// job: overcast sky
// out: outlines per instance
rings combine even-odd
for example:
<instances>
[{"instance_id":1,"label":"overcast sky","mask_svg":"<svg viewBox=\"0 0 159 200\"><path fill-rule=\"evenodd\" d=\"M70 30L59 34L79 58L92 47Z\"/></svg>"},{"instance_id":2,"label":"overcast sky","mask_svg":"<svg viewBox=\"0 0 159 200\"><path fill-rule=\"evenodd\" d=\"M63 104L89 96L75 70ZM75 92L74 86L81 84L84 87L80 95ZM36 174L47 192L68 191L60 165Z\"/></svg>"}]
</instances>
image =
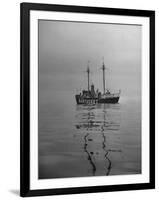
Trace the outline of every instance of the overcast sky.
<instances>
[{"instance_id":1,"label":"overcast sky","mask_svg":"<svg viewBox=\"0 0 159 200\"><path fill-rule=\"evenodd\" d=\"M85 70L86 70L88 60L90 61L91 77L91 83L93 82L96 88L98 88L103 91L102 80L102 73L101 69L102 63L102 58L104 55L105 64L108 69L106 77L107 79L107 87L117 91L117 90L121 89L124 96L134 95L136 96L140 96L141 82L141 35L142 27L134 25L108 24L87 23L65 22L48 21L40 20L39 23L39 91L47 90L50 91L66 91L75 92L76 90L84 87L87 88L87 82Z\"/></svg>"}]
</instances>

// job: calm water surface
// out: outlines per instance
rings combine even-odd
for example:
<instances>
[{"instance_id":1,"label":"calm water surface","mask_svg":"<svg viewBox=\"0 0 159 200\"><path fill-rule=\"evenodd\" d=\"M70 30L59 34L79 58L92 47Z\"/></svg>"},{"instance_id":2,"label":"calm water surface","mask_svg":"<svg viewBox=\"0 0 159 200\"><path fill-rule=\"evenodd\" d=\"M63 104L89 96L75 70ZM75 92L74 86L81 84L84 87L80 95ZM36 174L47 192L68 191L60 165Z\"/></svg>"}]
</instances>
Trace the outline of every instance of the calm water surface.
<instances>
[{"instance_id":1,"label":"calm water surface","mask_svg":"<svg viewBox=\"0 0 159 200\"><path fill-rule=\"evenodd\" d=\"M141 173L141 107L139 99L122 97L121 98L118 104L108 104L86 105L76 105L73 93L57 92L53 94L46 91L45 98L40 96L39 107L39 178L57 178L72 177L113 175L134 174Z\"/></svg>"}]
</instances>

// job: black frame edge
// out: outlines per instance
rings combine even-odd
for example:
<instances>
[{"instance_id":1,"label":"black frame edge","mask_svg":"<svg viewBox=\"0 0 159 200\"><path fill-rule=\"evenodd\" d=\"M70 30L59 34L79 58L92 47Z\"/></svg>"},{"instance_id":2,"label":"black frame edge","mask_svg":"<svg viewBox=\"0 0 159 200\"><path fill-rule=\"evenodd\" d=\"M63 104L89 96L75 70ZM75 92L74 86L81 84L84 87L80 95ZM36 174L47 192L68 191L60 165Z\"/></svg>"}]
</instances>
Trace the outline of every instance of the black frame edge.
<instances>
[{"instance_id":1,"label":"black frame edge","mask_svg":"<svg viewBox=\"0 0 159 200\"><path fill-rule=\"evenodd\" d=\"M50 189L46 189L34 190L30 190L25 196L25 197L38 196L42 196L59 195L63 195L76 194L93 193L109 192L113 192L126 191L139 190L154 189L154 187L152 184L148 183L143 183L141 184L133 184L117 185L99 186L93 186L72 188L68 188Z\"/></svg>"},{"instance_id":2,"label":"black frame edge","mask_svg":"<svg viewBox=\"0 0 159 200\"><path fill-rule=\"evenodd\" d=\"M24 197L25 195L26 197L29 192L30 184L29 178L30 170L29 170L30 160L29 149L30 147L29 142L30 144L29 129L30 126L29 121L30 117L29 116L30 107L29 105L30 91L29 93L30 88L29 81L29 9L28 9L23 5L25 4L21 4L20 7L20 26L21 24L20 31L20 82L20 196Z\"/></svg>"},{"instance_id":3,"label":"black frame edge","mask_svg":"<svg viewBox=\"0 0 159 200\"><path fill-rule=\"evenodd\" d=\"M154 10L151 14L150 19L150 131L149 129L150 135L150 182L154 189L155 187L155 12Z\"/></svg>"},{"instance_id":4,"label":"black frame edge","mask_svg":"<svg viewBox=\"0 0 159 200\"><path fill-rule=\"evenodd\" d=\"M145 17L145 16L149 17L156 11L150 10L144 10L119 8L100 7L86 6L68 5L56 4L35 3L22 2L24 3L20 3L27 9L32 10L39 10L56 11L67 12L71 12L88 13L86 12L97 14L110 14L130 16L141 16Z\"/></svg>"}]
</instances>

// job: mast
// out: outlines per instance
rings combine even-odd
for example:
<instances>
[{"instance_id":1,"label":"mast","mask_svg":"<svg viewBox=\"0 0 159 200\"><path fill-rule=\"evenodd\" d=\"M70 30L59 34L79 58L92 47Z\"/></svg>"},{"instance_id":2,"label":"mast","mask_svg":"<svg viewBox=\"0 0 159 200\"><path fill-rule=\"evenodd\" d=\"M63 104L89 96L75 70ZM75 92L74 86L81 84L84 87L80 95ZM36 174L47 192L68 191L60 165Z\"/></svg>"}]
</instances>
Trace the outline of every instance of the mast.
<instances>
[{"instance_id":1,"label":"mast","mask_svg":"<svg viewBox=\"0 0 159 200\"><path fill-rule=\"evenodd\" d=\"M87 65L87 69L86 73L87 71L88 81L88 92L89 90L89 79L90 71L89 64L89 60Z\"/></svg>"},{"instance_id":2,"label":"mast","mask_svg":"<svg viewBox=\"0 0 159 200\"><path fill-rule=\"evenodd\" d=\"M105 68L106 70L104 62L104 57L103 59L103 63L102 67L103 73L103 94L105 94Z\"/></svg>"}]
</instances>

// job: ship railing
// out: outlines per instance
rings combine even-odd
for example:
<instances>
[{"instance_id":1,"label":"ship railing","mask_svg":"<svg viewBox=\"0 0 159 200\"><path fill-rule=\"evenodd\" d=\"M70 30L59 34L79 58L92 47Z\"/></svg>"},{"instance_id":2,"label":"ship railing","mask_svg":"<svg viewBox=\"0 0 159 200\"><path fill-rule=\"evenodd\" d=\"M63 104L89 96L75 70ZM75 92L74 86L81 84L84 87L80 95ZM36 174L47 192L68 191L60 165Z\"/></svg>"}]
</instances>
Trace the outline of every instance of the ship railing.
<instances>
[{"instance_id":1,"label":"ship railing","mask_svg":"<svg viewBox=\"0 0 159 200\"><path fill-rule=\"evenodd\" d=\"M119 97L120 93L115 93L113 94L105 94L101 96L104 97L111 97L109 98L114 97Z\"/></svg>"},{"instance_id":2,"label":"ship railing","mask_svg":"<svg viewBox=\"0 0 159 200\"><path fill-rule=\"evenodd\" d=\"M80 104L81 103L88 104L94 104L98 102L98 98L90 99L92 98L83 98L79 99Z\"/></svg>"}]
</instances>

